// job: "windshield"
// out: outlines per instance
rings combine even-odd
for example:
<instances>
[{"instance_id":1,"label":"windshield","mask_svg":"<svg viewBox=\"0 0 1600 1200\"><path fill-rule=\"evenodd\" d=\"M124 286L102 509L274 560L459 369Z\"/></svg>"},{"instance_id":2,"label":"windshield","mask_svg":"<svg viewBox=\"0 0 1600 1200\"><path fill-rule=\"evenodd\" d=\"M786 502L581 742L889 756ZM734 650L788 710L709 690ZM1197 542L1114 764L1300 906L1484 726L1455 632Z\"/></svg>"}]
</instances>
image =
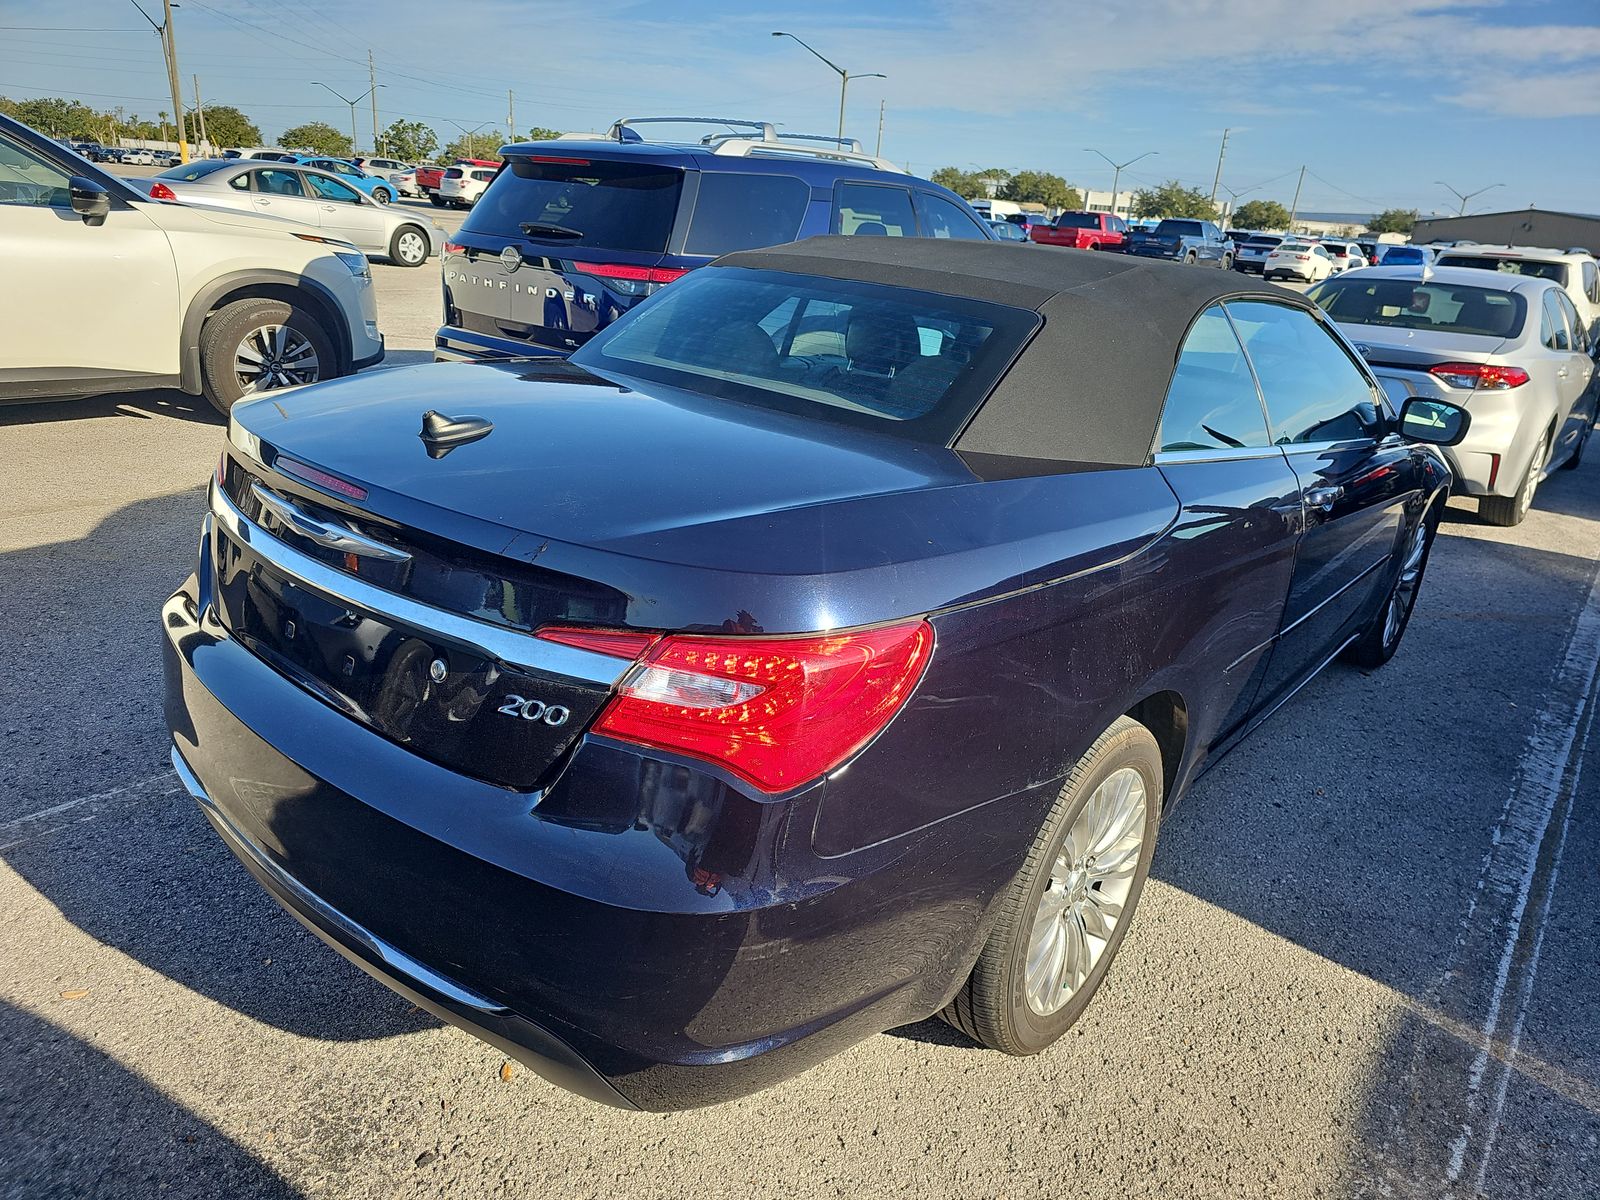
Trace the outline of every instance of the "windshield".
<instances>
[{"instance_id":1,"label":"windshield","mask_svg":"<svg viewBox=\"0 0 1600 1200\"><path fill-rule=\"evenodd\" d=\"M912 290L768 271L714 267L694 272L654 297L575 353L571 360L596 373L635 376L758 407L946 445L964 425L1039 321L1035 312Z\"/></svg>"},{"instance_id":2,"label":"windshield","mask_svg":"<svg viewBox=\"0 0 1600 1200\"><path fill-rule=\"evenodd\" d=\"M154 178L176 181L190 182L200 179L217 171L236 166L237 160L222 159L196 161L171 168L158 173Z\"/></svg>"},{"instance_id":3,"label":"windshield","mask_svg":"<svg viewBox=\"0 0 1600 1200\"><path fill-rule=\"evenodd\" d=\"M1100 229L1100 220L1098 214L1090 213L1064 213L1056 218L1055 225L1060 228Z\"/></svg>"},{"instance_id":4,"label":"windshield","mask_svg":"<svg viewBox=\"0 0 1600 1200\"><path fill-rule=\"evenodd\" d=\"M1567 286L1567 268L1565 263L1498 257L1490 255L1449 253L1438 258L1437 265L1444 267L1460 267L1493 270L1508 274L1546 279Z\"/></svg>"},{"instance_id":5,"label":"windshield","mask_svg":"<svg viewBox=\"0 0 1600 1200\"><path fill-rule=\"evenodd\" d=\"M461 229L466 232L612 250L664 253L676 216L684 172L652 163L571 160L558 162L515 155L471 211Z\"/></svg>"},{"instance_id":6,"label":"windshield","mask_svg":"<svg viewBox=\"0 0 1600 1200\"><path fill-rule=\"evenodd\" d=\"M1366 280L1364 271L1323 282L1308 295L1340 325L1367 325L1500 338L1514 338L1521 332L1526 316L1526 302L1520 293L1476 287L1399 279Z\"/></svg>"}]
</instances>

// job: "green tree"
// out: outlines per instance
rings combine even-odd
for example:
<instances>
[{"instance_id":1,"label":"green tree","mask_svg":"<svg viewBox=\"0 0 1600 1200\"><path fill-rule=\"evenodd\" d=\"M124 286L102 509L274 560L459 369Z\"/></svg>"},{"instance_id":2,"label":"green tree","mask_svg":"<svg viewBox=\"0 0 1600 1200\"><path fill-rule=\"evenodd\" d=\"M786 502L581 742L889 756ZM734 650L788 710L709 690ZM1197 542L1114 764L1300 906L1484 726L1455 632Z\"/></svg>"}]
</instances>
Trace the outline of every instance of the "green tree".
<instances>
[{"instance_id":1,"label":"green tree","mask_svg":"<svg viewBox=\"0 0 1600 1200\"><path fill-rule=\"evenodd\" d=\"M383 131L380 140L388 155L415 163L427 161L438 149L439 141L436 132L423 122L401 120L394 122Z\"/></svg>"},{"instance_id":2,"label":"green tree","mask_svg":"<svg viewBox=\"0 0 1600 1200\"><path fill-rule=\"evenodd\" d=\"M261 130L234 106L207 104L204 111L206 133L212 147L247 147L260 144L262 140ZM199 121L197 115L192 111L187 114L185 122L190 142L199 141Z\"/></svg>"},{"instance_id":3,"label":"green tree","mask_svg":"<svg viewBox=\"0 0 1600 1200\"><path fill-rule=\"evenodd\" d=\"M354 153L350 136L323 122L311 122L284 130L280 141L288 149L305 148L314 153L336 157L346 157Z\"/></svg>"},{"instance_id":4,"label":"green tree","mask_svg":"<svg viewBox=\"0 0 1600 1200\"><path fill-rule=\"evenodd\" d=\"M1138 218L1182 218L1214 220L1218 216L1216 207L1205 192L1197 188L1184 188L1178 180L1174 179L1153 188L1140 189L1134 193L1132 200L1132 213Z\"/></svg>"},{"instance_id":5,"label":"green tree","mask_svg":"<svg viewBox=\"0 0 1600 1200\"><path fill-rule=\"evenodd\" d=\"M560 136L560 131L546 127L534 126L529 130L526 140L531 141L543 141L554 140Z\"/></svg>"},{"instance_id":6,"label":"green tree","mask_svg":"<svg viewBox=\"0 0 1600 1200\"><path fill-rule=\"evenodd\" d=\"M1374 217L1367 225L1368 231L1374 233L1398 233L1410 235L1418 219L1418 209L1388 209Z\"/></svg>"},{"instance_id":7,"label":"green tree","mask_svg":"<svg viewBox=\"0 0 1600 1200\"><path fill-rule=\"evenodd\" d=\"M971 175L954 166L944 166L933 171L929 177L931 181L938 185L967 198L972 198L982 193L982 189L978 187Z\"/></svg>"},{"instance_id":8,"label":"green tree","mask_svg":"<svg viewBox=\"0 0 1600 1200\"><path fill-rule=\"evenodd\" d=\"M498 149L506 140L499 130L489 130L471 134L465 134L448 144L445 148L442 157L446 162L459 158L472 158L499 161Z\"/></svg>"},{"instance_id":9,"label":"green tree","mask_svg":"<svg viewBox=\"0 0 1600 1200\"><path fill-rule=\"evenodd\" d=\"M1233 227L1250 230L1287 230L1291 216L1289 210L1275 200L1253 200L1240 205L1229 220Z\"/></svg>"},{"instance_id":10,"label":"green tree","mask_svg":"<svg viewBox=\"0 0 1600 1200\"><path fill-rule=\"evenodd\" d=\"M998 193L1001 198L1021 203L1026 202L1042 204L1052 208L1067 209L1080 209L1083 203L1081 194L1061 177L1047 172L1024 170L1010 176Z\"/></svg>"}]
</instances>

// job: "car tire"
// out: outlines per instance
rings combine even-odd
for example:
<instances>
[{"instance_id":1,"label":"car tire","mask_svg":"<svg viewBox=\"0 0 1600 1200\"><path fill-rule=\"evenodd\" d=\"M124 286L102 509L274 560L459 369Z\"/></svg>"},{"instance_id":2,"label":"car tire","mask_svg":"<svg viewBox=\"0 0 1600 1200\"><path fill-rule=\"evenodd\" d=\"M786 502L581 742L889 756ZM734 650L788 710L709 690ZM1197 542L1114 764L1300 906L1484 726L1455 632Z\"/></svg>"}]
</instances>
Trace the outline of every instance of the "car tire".
<instances>
[{"instance_id":1,"label":"car tire","mask_svg":"<svg viewBox=\"0 0 1600 1200\"><path fill-rule=\"evenodd\" d=\"M1184 256L1183 263L1186 265L1195 265L1197 258L1195 251L1190 251Z\"/></svg>"},{"instance_id":2,"label":"car tire","mask_svg":"<svg viewBox=\"0 0 1600 1200\"><path fill-rule=\"evenodd\" d=\"M1439 508L1436 504L1421 519L1409 536L1400 557L1400 567L1379 612L1360 638L1347 649L1344 656L1357 667L1375 669L1387 663L1395 654L1409 624L1426 569L1439 522Z\"/></svg>"},{"instance_id":3,"label":"car tire","mask_svg":"<svg viewBox=\"0 0 1600 1200\"><path fill-rule=\"evenodd\" d=\"M389 247L388 256L392 262L402 267L417 268L425 265L430 255L430 245L425 231L416 225L401 225L393 234Z\"/></svg>"},{"instance_id":4,"label":"car tire","mask_svg":"<svg viewBox=\"0 0 1600 1200\"><path fill-rule=\"evenodd\" d=\"M280 327L289 331L285 343L299 367L289 373L299 384L334 378L339 372L331 339L320 321L308 311L274 299L248 298L231 303L211 315L203 325L199 340L203 395L220 413L227 414L234 404L244 398L289 386L281 381L282 375L269 375L270 382L251 388L235 366L248 342L251 354L259 344L255 339L262 330ZM296 352L300 345L309 347L309 354Z\"/></svg>"},{"instance_id":5,"label":"car tire","mask_svg":"<svg viewBox=\"0 0 1600 1200\"><path fill-rule=\"evenodd\" d=\"M1548 458L1550 437L1547 433L1537 449L1515 495L1511 497L1485 496L1479 502L1479 517L1487 523L1496 526L1509 527L1519 525L1525 518L1531 506L1544 467Z\"/></svg>"},{"instance_id":6,"label":"car tire","mask_svg":"<svg viewBox=\"0 0 1600 1200\"><path fill-rule=\"evenodd\" d=\"M445 201L435 192L429 192L427 195L431 204L436 207L445 207Z\"/></svg>"},{"instance_id":7,"label":"car tire","mask_svg":"<svg viewBox=\"0 0 1600 1200\"><path fill-rule=\"evenodd\" d=\"M391 202L393 198L393 193L388 189L384 187L376 187L371 194L374 200L381 204L387 204Z\"/></svg>"},{"instance_id":8,"label":"car tire","mask_svg":"<svg viewBox=\"0 0 1600 1200\"><path fill-rule=\"evenodd\" d=\"M1020 1056L1041 1052L1066 1032L1090 1003L1125 936L1149 871L1160 819L1164 773L1159 745L1146 726L1122 716L1100 737L1076 765L1057 796L1018 873L1001 900L999 916L965 984L939 1016L983 1046ZM1098 924L1104 936L1087 932L1090 923ZM1116 864L1107 871L1104 861L1114 855Z\"/></svg>"},{"instance_id":9,"label":"car tire","mask_svg":"<svg viewBox=\"0 0 1600 1200\"><path fill-rule=\"evenodd\" d=\"M1224 254L1219 265L1222 270L1232 270L1233 266L1233 260L1232 255Z\"/></svg>"}]
</instances>

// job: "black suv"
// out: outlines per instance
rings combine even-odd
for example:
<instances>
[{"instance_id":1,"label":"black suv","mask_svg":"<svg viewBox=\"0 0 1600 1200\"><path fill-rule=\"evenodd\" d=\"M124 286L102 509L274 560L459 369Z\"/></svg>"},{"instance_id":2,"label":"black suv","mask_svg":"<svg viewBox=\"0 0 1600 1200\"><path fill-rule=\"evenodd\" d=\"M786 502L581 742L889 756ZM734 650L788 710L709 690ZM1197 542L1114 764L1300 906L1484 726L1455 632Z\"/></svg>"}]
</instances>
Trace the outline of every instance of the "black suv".
<instances>
[{"instance_id":1,"label":"black suv","mask_svg":"<svg viewBox=\"0 0 1600 1200\"><path fill-rule=\"evenodd\" d=\"M956 194L900 171L848 139L789 134L779 138L770 123L676 118L641 118L618 122L603 136L502 146L503 165L455 237L443 245L444 322L435 339L438 360L494 360L543 354L565 356L657 288L725 253L783 243L819 234L938 237L996 241L992 229ZM693 142L646 142L635 126L690 122L713 125L714 131Z\"/></svg>"}]
</instances>

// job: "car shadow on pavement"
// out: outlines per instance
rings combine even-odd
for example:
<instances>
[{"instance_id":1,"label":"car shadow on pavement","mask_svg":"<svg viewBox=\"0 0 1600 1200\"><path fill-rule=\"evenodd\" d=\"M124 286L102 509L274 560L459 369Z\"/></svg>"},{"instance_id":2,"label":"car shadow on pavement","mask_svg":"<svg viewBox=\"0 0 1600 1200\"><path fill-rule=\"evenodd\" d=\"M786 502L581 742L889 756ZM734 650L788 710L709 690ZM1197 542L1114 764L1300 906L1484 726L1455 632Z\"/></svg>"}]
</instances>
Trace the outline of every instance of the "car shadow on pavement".
<instances>
[{"instance_id":1,"label":"car shadow on pavement","mask_svg":"<svg viewBox=\"0 0 1600 1200\"><path fill-rule=\"evenodd\" d=\"M0 1092L0 1129L5 1130L0 1157L0 1195L43 1200L56 1197L83 1200L154 1196L211 1200L219 1196L272 1200L295 1200L302 1195L261 1160L109 1056L62 1027L22 1009L0 1002L0 1063L4 1064L5 1087Z\"/></svg>"},{"instance_id":2,"label":"car shadow on pavement","mask_svg":"<svg viewBox=\"0 0 1600 1200\"><path fill-rule=\"evenodd\" d=\"M0 426L122 417L128 418L149 419L159 416L221 426L226 420L204 397L190 395L176 389L156 389L143 391L104 394L83 398L0 405Z\"/></svg>"},{"instance_id":3,"label":"car shadow on pavement","mask_svg":"<svg viewBox=\"0 0 1600 1200\"><path fill-rule=\"evenodd\" d=\"M120 508L82 539L0 554L7 603L0 610L0 644L29 646L25 658L0 689L0 836L0 858L79 930L188 989L271 1026L309 1038L342 1041L382 1038L439 1024L327 949L268 898L221 843L171 773L162 704L160 606L193 567L205 492L195 488ZM63 804L72 808L59 819L39 816Z\"/></svg>"}]
</instances>

